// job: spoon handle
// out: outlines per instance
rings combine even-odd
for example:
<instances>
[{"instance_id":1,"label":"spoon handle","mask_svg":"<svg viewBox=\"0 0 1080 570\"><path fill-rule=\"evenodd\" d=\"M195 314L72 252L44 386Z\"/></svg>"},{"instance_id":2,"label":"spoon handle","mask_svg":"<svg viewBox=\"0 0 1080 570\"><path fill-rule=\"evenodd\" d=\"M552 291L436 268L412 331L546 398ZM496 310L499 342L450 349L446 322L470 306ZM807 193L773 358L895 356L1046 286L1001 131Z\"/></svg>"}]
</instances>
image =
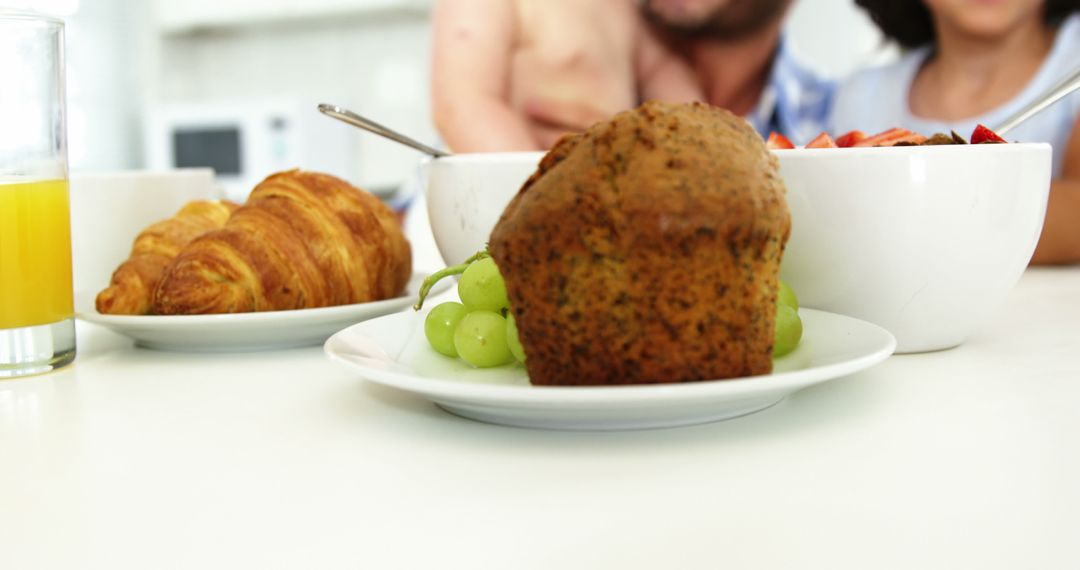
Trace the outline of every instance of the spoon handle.
<instances>
[{"instance_id":1,"label":"spoon handle","mask_svg":"<svg viewBox=\"0 0 1080 570\"><path fill-rule=\"evenodd\" d=\"M1076 90L1080 88L1080 67L1070 75L1054 86L1041 97L1002 123L994 130L998 135L1002 135L1034 115L1040 112Z\"/></svg>"},{"instance_id":2,"label":"spoon handle","mask_svg":"<svg viewBox=\"0 0 1080 570\"><path fill-rule=\"evenodd\" d=\"M450 156L449 153L433 148L400 133L361 116L353 112L338 106L324 103L318 105L318 110L324 114L354 126L384 137L436 157Z\"/></svg>"}]
</instances>

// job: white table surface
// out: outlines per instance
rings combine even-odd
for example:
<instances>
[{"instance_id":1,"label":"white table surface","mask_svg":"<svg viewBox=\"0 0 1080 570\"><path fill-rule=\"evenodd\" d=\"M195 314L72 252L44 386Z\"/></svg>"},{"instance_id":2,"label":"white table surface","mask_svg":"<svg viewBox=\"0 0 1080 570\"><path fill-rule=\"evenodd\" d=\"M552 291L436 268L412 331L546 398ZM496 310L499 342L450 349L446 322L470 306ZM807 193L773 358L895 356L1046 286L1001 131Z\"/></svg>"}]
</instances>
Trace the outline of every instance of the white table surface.
<instances>
[{"instance_id":1,"label":"white table surface","mask_svg":"<svg viewBox=\"0 0 1080 570\"><path fill-rule=\"evenodd\" d=\"M451 416L419 398L365 383L324 358L320 348L226 355L182 354L135 349L125 338L80 322L80 353L74 367L51 375L0 382L0 568L720 568L1080 568L1080 268L1029 270L995 320L961 348L932 354L897 356L863 373L806 390L759 414L699 427L616 433L552 432L491 426Z\"/></svg>"}]
</instances>

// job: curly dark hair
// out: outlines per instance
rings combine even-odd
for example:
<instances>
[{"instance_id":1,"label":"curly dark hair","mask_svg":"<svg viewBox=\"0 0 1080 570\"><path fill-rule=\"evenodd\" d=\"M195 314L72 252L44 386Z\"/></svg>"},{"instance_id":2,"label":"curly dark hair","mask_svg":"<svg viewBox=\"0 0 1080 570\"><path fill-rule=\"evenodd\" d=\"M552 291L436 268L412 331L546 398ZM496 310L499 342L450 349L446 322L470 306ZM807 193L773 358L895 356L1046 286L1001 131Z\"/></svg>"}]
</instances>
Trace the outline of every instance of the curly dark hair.
<instances>
[{"instance_id":1,"label":"curly dark hair","mask_svg":"<svg viewBox=\"0 0 1080 570\"><path fill-rule=\"evenodd\" d=\"M897 42L905 48L913 48L934 42L934 28L930 12L921 0L855 0L856 4L863 8L886 37ZM1080 11L1080 0L1046 0L1044 7L1044 18L1048 24L1055 25L1074 11Z\"/></svg>"}]
</instances>

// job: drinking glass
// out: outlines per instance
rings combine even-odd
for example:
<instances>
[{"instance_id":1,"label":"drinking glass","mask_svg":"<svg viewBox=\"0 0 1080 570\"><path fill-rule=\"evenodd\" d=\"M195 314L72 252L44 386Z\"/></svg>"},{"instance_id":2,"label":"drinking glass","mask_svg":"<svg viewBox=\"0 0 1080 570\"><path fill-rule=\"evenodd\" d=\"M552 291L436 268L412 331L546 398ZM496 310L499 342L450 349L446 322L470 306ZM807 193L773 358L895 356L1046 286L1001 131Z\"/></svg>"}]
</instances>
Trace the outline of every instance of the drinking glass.
<instances>
[{"instance_id":1,"label":"drinking glass","mask_svg":"<svg viewBox=\"0 0 1080 570\"><path fill-rule=\"evenodd\" d=\"M70 225L67 171L63 42L64 26L61 20L36 15L0 12L0 378L20 376L50 371L70 363L75 356Z\"/></svg>"}]
</instances>

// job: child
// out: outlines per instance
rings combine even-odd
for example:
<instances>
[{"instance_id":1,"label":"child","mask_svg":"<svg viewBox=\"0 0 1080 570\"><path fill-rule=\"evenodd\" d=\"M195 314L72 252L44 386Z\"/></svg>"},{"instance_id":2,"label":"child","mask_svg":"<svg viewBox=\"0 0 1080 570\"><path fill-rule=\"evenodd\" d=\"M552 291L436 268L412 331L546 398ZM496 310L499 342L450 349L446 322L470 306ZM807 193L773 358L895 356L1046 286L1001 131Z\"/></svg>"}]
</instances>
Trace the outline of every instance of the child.
<instances>
[{"instance_id":1,"label":"child","mask_svg":"<svg viewBox=\"0 0 1080 570\"><path fill-rule=\"evenodd\" d=\"M902 2L883 0L857 0L887 36L910 50L897 64L859 72L841 87L834 102L831 124L834 133L856 130L876 133L896 126L927 135L954 130L967 136L978 123L994 128L1080 66L1080 0L1037 0L929 0ZM1071 263L1080 261L1080 103L1078 91L1006 134L1009 141L1050 142L1053 147L1053 182L1043 232L1032 263Z\"/></svg>"},{"instance_id":2,"label":"child","mask_svg":"<svg viewBox=\"0 0 1080 570\"><path fill-rule=\"evenodd\" d=\"M433 15L433 67L432 82L435 123L446 142L454 152L533 150L549 148L564 132L585 130L588 126L650 98L677 102L699 100L704 96L690 67L667 50L648 30L634 0L438 0Z\"/></svg>"}]
</instances>

